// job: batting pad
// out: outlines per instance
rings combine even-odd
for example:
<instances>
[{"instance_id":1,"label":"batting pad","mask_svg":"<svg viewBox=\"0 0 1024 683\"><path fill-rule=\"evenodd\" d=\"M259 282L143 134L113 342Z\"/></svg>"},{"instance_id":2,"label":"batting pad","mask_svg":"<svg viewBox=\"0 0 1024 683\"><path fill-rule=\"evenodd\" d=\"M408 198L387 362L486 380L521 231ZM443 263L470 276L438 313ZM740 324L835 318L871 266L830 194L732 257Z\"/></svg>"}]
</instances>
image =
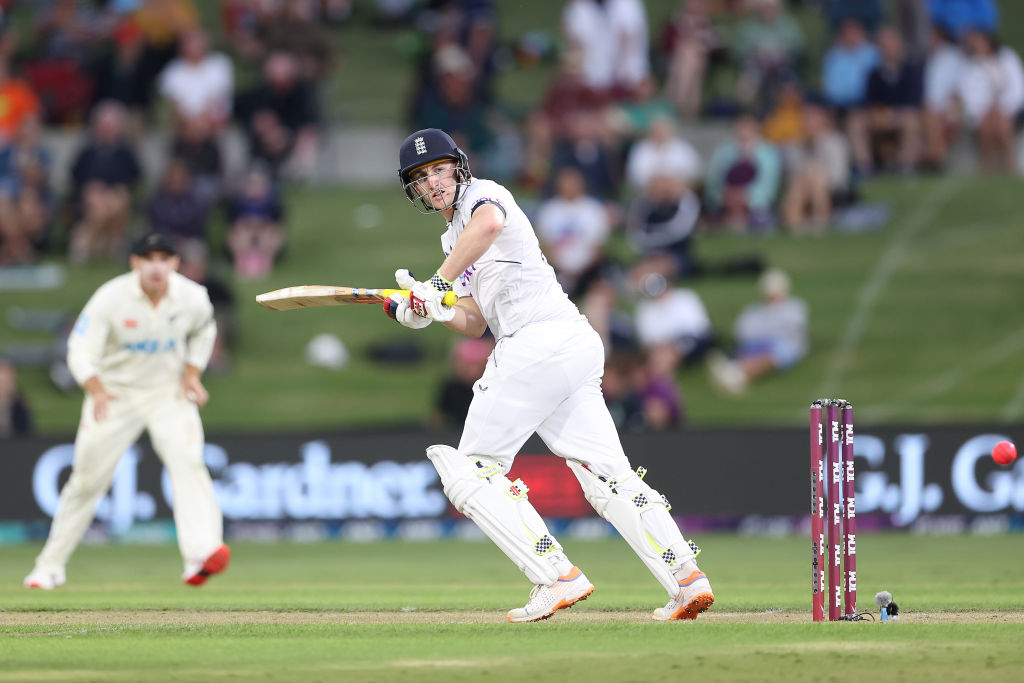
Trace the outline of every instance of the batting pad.
<instances>
[{"instance_id":1,"label":"batting pad","mask_svg":"<svg viewBox=\"0 0 1024 683\"><path fill-rule=\"evenodd\" d=\"M526 496L528 489L521 479L514 482L505 477L498 463L489 466L446 445L432 445L425 452L440 475L445 494L458 511L470 518L524 573L534 585L551 585L559 579L557 565L560 560L567 563L560 547Z\"/></svg>"},{"instance_id":2,"label":"batting pad","mask_svg":"<svg viewBox=\"0 0 1024 683\"><path fill-rule=\"evenodd\" d=\"M670 597L675 597L680 589L673 571L694 558L693 551L669 513L667 502L663 496L646 484L638 474L630 471L620 480L604 480L575 461L566 462L580 482L585 496L597 512L615 528L668 592Z\"/></svg>"}]
</instances>

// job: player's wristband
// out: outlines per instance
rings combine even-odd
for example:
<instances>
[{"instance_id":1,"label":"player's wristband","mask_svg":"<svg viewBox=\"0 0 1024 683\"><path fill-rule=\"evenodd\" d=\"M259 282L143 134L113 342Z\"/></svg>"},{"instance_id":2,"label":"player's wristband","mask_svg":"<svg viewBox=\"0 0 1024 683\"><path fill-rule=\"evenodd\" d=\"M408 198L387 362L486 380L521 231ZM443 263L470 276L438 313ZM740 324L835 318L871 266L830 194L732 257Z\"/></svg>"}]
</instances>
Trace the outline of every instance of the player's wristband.
<instances>
[{"instance_id":1,"label":"player's wristband","mask_svg":"<svg viewBox=\"0 0 1024 683\"><path fill-rule=\"evenodd\" d=\"M433 288L440 292L445 292L452 291L453 287L453 283L443 278L438 271L431 278L430 283Z\"/></svg>"}]
</instances>

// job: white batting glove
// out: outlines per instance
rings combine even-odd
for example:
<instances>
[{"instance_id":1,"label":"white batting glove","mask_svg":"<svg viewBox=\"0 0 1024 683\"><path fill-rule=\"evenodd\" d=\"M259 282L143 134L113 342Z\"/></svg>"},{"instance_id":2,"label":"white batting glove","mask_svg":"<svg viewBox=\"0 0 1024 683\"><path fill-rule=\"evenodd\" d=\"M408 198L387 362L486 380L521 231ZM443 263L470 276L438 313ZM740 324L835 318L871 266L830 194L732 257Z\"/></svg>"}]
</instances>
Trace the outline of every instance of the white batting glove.
<instances>
[{"instance_id":1,"label":"white batting glove","mask_svg":"<svg viewBox=\"0 0 1024 683\"><path fill-rule=\"evenodd\" d=\"M431 318L417 315L412 311L409 299L401 294L396 293L389 296L389 301L385 302L385 311L388 316L393 318L402 325L411 329L421 329L427 326L432 322Z\"/></svg>"},{"instance_id":2,"label":"white batting glove","mask_svg":"<svg viewBox=\"0 0 1024 683\"><path fill-rule=\"evenodd\" d=\"M450 283L446 283L437 273L434 278L440 283L449 285L444 292L431 284L417 281L407 269L398 269L395 274L396 281L400 287L410 291L409 301L412 312L416 315L442 322L447 322L453 319L455 314L454 307L446 306L442 303L443 296L450 288Z\"/></svg>"}]
</instances>

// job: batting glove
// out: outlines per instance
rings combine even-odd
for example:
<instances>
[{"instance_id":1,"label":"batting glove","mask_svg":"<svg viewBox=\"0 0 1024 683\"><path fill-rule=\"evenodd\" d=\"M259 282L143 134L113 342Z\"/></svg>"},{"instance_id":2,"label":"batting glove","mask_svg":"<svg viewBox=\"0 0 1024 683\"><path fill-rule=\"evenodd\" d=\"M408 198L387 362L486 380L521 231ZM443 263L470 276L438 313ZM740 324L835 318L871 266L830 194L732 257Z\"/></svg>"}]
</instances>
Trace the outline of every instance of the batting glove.
<instances>
[{"instance_id":1,"label":"batting glove","mask_svg":"<svg viewBox=\"0 0 1024 683\"><path fill-rule=\"evenodd\" d=\"M399 286L410 291L409 303L414 314L442 322L447 322L453 319L455 314L454 307L446 306L441 302L445 293L451 290L452 284L441 277L439 273L435 273L429 284L417 281L407 269L399 269L394 275Z\"/></svg>"},{"instance_id":2,"label":"batting glove","mask_svg":"<svg viewBox=\"0 0 1024 683\"><path fill-rule=\"evenodd\" d=\"M404 326L413 329L421 329L427 326L432 322L431 318L417 315L412 311L409 298L395 292L383 304L384 312L389 317L395 320Z\"/></svg>"}]
</instances>

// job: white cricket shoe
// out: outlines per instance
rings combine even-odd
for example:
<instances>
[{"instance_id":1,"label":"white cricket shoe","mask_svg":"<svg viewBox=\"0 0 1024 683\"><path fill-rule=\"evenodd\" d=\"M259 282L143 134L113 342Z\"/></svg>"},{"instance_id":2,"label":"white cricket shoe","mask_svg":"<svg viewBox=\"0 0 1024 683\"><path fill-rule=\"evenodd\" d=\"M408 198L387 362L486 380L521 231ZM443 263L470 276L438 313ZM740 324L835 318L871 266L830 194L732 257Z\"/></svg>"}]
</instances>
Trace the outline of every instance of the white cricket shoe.
<instances>
[{"instance_id":1,"label":"white cricket shoe","mask_svg":"<svg viewBox=\"0 0 1024 683\"><path fill-rule=\"evenodd\" d=\"M52 590L57 587L64 585L66 581L66 576L64 570L52 571L44 570L36 568L24 579L23 583L26 588L30 588L46 590Z\"/></svg>"},{"instance_id":2,"label":"white cricket shoe","mask_svg":"<svg viewBox=\"0 0 1024 683\"><path fill-rule=\"evenodd\" d=\"M687 577L677 582L680 588L679 593L662 608L655 609L652 615L652 619L662 621L696 619L698 615L710 608L714 601L714 596L709 582L703 571L695 570Z\"/></svg>"},{"instance_id":3,"label":"white cricket shoe","mask_svg":"<svg viewBox=\"0 0 1024 683\"><path fill-rule=\"evenodd\" d=\"M549 618L559 609L567 608L587 598L594 590L594 586L586 577L579 568L574 566L570 572L549 586L537 585L531 590L529 602L522 608L513 609L508 612L508 620L513 623L538 621Z\"/></svg>"}]
</instances>

